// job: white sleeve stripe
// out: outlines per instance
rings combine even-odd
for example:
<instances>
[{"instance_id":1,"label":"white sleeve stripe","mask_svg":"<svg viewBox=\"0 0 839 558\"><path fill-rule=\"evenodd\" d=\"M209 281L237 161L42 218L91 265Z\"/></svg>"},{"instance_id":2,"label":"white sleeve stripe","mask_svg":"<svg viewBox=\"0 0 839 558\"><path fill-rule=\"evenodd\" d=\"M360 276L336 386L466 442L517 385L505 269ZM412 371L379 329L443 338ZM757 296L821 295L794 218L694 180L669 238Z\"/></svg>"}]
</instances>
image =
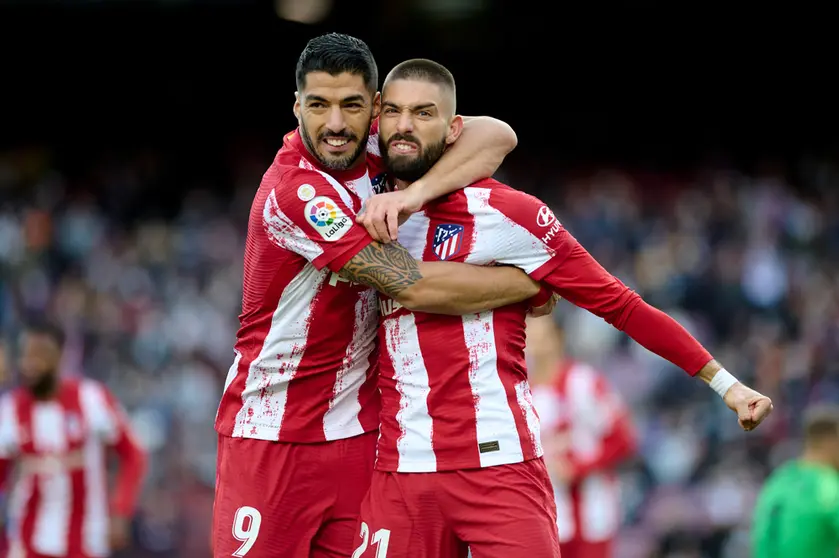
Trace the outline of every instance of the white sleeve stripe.
<instances>
[{"instance_id":1,"label":"white sleeve stripe","mask_svg":"<svg viewBox=\"0 0 839 558\"><path fill-rule=\"evenodd\" d=\"M298 254L311 261L322 255L324 251L318 243L310 239L307 234L290 219L279 207L275 191L272 190L267 197L263 211L263 224L271 242L280 248L288 250Z\"/></svg>"},{"instance_id":2,"label":"white sleeve stripe","mask_svg":"<svg viewBox=\"0 0 839 558\"><path fill-rule=\"evenodd\" d=\"M551 250L537 236L490 204L491 189L485 188L470 187L463 190L467 198L468 210L475 217L474 245L470 255L475 259L480 258L482 254L492 254L497 263L516 266L530 274L536 271L552 258ZM473 263L468 256L465 263Z\"/></svg>"},{"instance_id":3,"label":"white sleeve stripe","mask_svg":"<svg viewBox=\"0 0 839 558\"><path fill-rule=\"evenodd\" d=\"M354 213L358 213L358 209L355 207L353 199L345 187L334 178L328 174L317 169L314 169L325 178L339 196L344 203L346 207Z\"/></svg>"},{"instance_id":4,"label":"white sleeve stripe","mask_svg":"<svg viewBox=\"0 0 839 558\"><path fill-rule=\"evenodd\" d=\"M80 402L86 417L90 422L93 430L103 435L104 439L109 443L116 443L120 430L120 425L118 419L115 415L102 386L94 381L83 381L80 387Z\"/></svg>"},{"instance_id":5,"label":"white sleeve stripe","mask_svg":"<svg viewBox=\"0 0 839 558\"><path fill-rule=\"evenodd\" d=\"M332 176L316 168L304 158L301 158L299 166L304 169L314 171L318 173L332 186L336 193L340 196L346 207L354 213L359 212L355 207L353 199L345 187Z\"/></svg>"}]
</instances>

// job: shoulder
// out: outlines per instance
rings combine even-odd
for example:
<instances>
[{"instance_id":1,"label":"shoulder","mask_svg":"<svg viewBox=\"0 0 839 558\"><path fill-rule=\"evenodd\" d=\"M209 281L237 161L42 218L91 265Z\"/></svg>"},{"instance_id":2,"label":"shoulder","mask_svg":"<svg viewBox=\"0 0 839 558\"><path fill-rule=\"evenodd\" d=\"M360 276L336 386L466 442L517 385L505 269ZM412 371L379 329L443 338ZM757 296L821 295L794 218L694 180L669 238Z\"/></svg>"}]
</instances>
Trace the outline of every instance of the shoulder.
<instances>
[{"instance_id":1,"label":"shoulder","mask_svg":"<svg viewBox=\"0 0 839 558\"><path fill-rule=\"evenodd\" d=\"M514 208L523 208L532 207L536 208L546 206L546 204L534 196L516 189L508 185L491 178L487 178L476 182L463 190L466 194L473 197L477 196L485 199L489 206L499 211Z\"/></svg>"},{"instance_id":2,"label":"shoulder","mask_svg":"<svg viewBox=\"0 0 839 558\"><path fill-rule=\"evenodd\" d=\"M262 185L269 190L265 193L266 199L266 210L270 207L287 210L308 207L322 198L330 202L333 197L343 198L344 203L350 203L349 195L342 186L333 178L316 170L293 165L275 165L274 178L270 181L264 180Z\"/></svg>"},{"instance_id":3,"label":"shoulder","mask_svg":"<svg viewBox=\"0 0 839 558\"><path fill-rule=\"evenodd\" d=\"M313 169L305 168L298 165L286 164L282 164L275 161L269 171L272 176L266 185L272 187L280 194L287 192L296 193L296 189L306 184L320 185L328 183L327 178L321 173ZM269 173L265 173L267 179Z\"/></svg>"},{"instance_id":4,"label":"shoulder","mask_svg":"<svg viewBox=\"0 0 839 558\"><path fill-rule=\"evenodd\" d=\"M470 211L482 213L496 213L540 236L558 225L556 217L547 204L538 198L492 179L484 179L463 190L469 202Z\"/></svg>"},{"instance_id":5,"label":"shoulder","mask_svg":"<svg viewBox=\"0 0 839 558\"><path fill-rule=\"evenodd\" d=\"M24 393L23 388L17 387L1 393L0 396L0 408L5 412L10 412L14 409L16 402Z\"/></svg>"},{"instance_id":6,"label":"shoulder","mask_svg":"<svg viewBox=\"0 0 839 558\"><path fill-rule=\"evenodd\" d=\"M112 396L111 392L105 384L99 381L87 378L85 378L77 382L77 386L80 396L89 403L95 404L99 404L111 398Z\"/></svg>"}]
</instances>

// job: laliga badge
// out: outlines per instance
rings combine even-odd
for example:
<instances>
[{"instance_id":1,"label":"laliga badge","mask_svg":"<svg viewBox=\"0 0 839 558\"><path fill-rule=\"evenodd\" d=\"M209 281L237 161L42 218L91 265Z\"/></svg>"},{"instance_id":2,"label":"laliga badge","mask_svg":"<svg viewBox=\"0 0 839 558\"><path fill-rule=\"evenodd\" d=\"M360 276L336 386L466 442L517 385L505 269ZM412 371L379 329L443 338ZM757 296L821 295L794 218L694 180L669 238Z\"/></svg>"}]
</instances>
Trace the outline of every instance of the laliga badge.
<instances>
[{"instance_id":1,"label":"laliga badge","mask_svg":"<svg viewBox=\"0 0 839 558\"><path fill-rule=\"evenodd\" d=\"M338 205L329 198L324 196L318 196L309 201L305 207L304 212L304 216L309 224L322 236L325 241L333 242L338 240L344 236L353 225L353 220L346 216Z\"/></svg>"},{"instance_id":2,"label":"laliga badge","mask_svg":"<svg viewBox=\"0 0 839 558\"><path fill-rule=\"evenodd\" d=\"M303 184L298 188L297 192L298 198L302 201L307 202L313 199L316 193L314 187L308 184Z\"/></svg>"}]
</instances>

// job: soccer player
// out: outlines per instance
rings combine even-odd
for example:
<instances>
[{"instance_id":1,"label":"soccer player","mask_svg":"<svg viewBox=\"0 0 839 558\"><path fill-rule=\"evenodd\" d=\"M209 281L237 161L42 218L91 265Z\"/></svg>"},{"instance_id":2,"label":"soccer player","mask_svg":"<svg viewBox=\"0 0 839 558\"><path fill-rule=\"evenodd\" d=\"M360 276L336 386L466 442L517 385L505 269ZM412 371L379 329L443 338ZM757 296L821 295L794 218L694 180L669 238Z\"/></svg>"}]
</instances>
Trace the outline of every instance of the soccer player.
<instances>
[{"instance_id":1,"label":"soccer player","mask_svg":"<svg viewBox=\"0 0 839 558\"><path fill-rule=\"evenodd\" d=\"M614 468L634 454L637 443L631 417L619 394L610 386L603 374L587 364L567 358L564 351L564 332L554 319L528 319L526 330L529 380L533 394L534 405L539 415L546 463L553 482L557 511L560 547L563 558L611 558L613 542L620 526L620 490Z\"/></svg>"},{"instance_id":2,"label":"soccer player","mask_svg":"<svg viewBox=\"0 0 839 558\"><path fill-rule=\"evenodd\" d=\"M6 482L12 469L17 470L9 500L9 558L103 558L128 543L130 522L145 471L145 454L136 441L125 415L116 400L104 385L87 379L81 381L61 379L58 372L64 338L63 332L55 326L40 323L28 326L22 335L20 359L21 386L0 397L0 485ZM110 503L105 457L108 450L114 450L120 460L118 474Z\"/></svg>"},{"instance_id":3,"label":"soccer player","mask_svg":"<svg viewBox=\"0 0 839 558\"><path fill-rule=\"evenodd\" d=\"M542 455L539 425L527 379L524 356L526 304L512 304L493 311L464 313L460 316L431 315L381 296L379 389L383 398L375 474L361 511L360 542L353 557L443 558L464 556L468 545L474 558L539 558L559 555L553 493ZM736 382L686 330L665 314L644 303L640 297L603 269L558 222L552 212L541 201L488 178L430 203L401 226L399 240L412 256L431 262L516 265L557 294L607 320L652 351L709 382L737 414L744 429L754 428L772 409L769 399ZM411 60L398 65L384 81L380 123L380 149L397 188L406 187L429 168L462 131L462 120L455 115L455 80L445 68L428 60Z\"/></svg>"},{"instance_id":4,"label":"soccer player","mask_svg":"<svg viewBox=\"0 0 839 558\"><path fill-rule=\"evenodd\" d=\"M753 558L836 558L839 553L839 406L826 406L811 408L806 414L804 431L805 441L804 451L800 458L785 464L770 475L758 498L752 526Z\"/></svg>"},{"instance_id":5,"label":"soccer player","mask_svg":"<svg viewBox=\"0 0 839 558\"><path fill-rule=\"evenodd\" d=\"M329 34L310 41L298 60L295 111L300 127L285 137L284 144L264 176L252 206L245 251L243 305L235 352L216 419L219 442L213 536L215 556L261 558L347 557L353 550L360 503L370 483L377 439L379 401L376 386L377 299L374 287L409 308L459 315L530 299L539 292L539 285L515 268L501 266L491 269L448 262L419 263L398 244L377 244L354 219L363 201L373 194L378 139L372 122L379 112L377 65L365 43L347 35ZM426 175L418 193L434 197L491 174L512 147L503 124L500 139L494 124L463 137Z\"/></svg>"}]
</instances>

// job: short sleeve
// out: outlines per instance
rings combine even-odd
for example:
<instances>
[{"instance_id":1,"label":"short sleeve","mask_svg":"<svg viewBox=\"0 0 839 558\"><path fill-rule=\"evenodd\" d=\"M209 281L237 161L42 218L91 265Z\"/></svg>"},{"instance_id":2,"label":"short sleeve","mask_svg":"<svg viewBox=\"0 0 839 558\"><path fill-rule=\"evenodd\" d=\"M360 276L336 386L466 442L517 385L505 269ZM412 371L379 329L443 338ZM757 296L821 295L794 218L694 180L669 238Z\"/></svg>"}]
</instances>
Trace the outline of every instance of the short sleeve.
<instances>
[{"instance_id":1,"label":"short sleeve","mask_svg":"<svg viewBox=\"0 0 839 558\"><path fill-rule=\"evenodd\" d=\"M290 168L280 178L279 183L268 193L263 210L263 228L273 244L301 255L313 264L318 270L328 267L334 271L339 271L351 258L373 241L364 228L355 223L355 213L352 209L353 197L339 182L315 171L299 168Z\"/></svg>"},{"instance_id":2,"label":"short sleeve","mask_svg":"<svg viewBox=\"0 0 839 558\"><path fill-rule=\"evenodd\" d=\"M88 425L93 433L106 444L111 445L116 443L125 435L132 436L130 424L127 413L121 404L105 385L91 380L85 380L80 386L80 396Z\"/></svg>"}]
</instances>

